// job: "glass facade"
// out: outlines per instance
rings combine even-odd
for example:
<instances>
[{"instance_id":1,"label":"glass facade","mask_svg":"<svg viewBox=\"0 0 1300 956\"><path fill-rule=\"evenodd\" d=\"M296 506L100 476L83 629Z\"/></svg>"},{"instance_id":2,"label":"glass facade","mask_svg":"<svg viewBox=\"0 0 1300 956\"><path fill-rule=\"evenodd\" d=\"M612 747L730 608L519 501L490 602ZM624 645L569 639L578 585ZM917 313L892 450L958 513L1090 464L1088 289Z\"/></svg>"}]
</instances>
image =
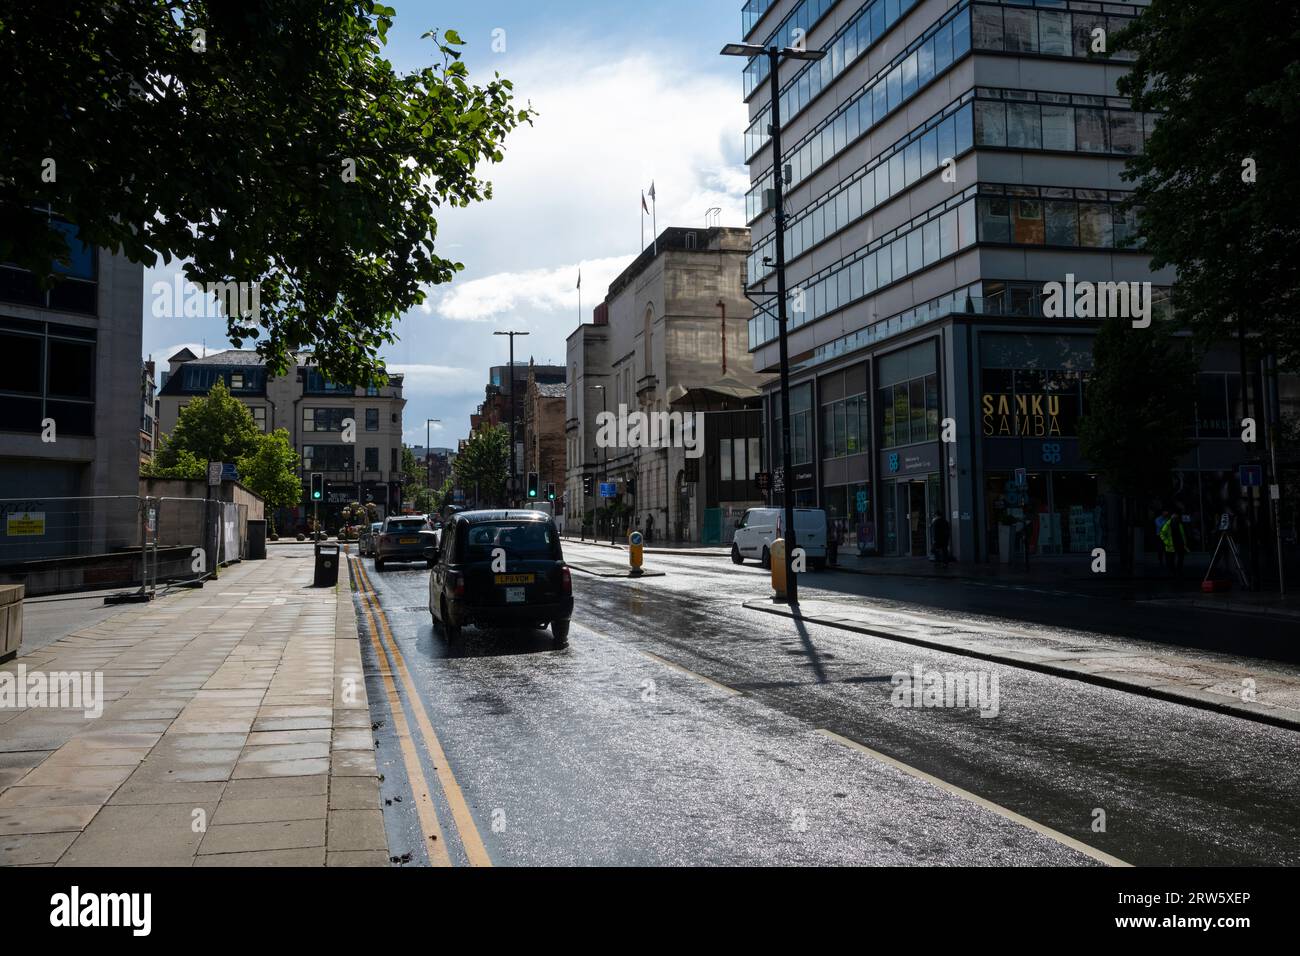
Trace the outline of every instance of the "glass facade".
<instances>
[{"instance_id":1,"label":"glass facade","mask_svg":"<svg viewBox=\"0 0 1300 956\"><path fill-rule=\"evenodd\" d=\"M973 143L971 94L967 94L928 120L827 193L788 219L785 234L787 264L940 168L945 159L958 157L970 149ZM747 281L753 286L774 271L774 266L762 263L765 257L774 261L774 237L770 236L754 248L747 261ZM937 227L931 239L940 239Z\"/></svg>"},{"instance_id":2,"label":"glass facade","mask_svg":"<svg viewBox=\"0 0 1300 956\"><path fill-rule=\"evenodd\" d=\"M938 379L934 373L877 389L877 403L881 411L879 443L881 448L890 448L939 439L940 417Z\"/></svg>"},{"instance_id":3,"label":"glass facade","mask_svg":"<svg viewBox=\"0 0 1300 956\"><path fill-rule=\"evenodd\" d=\"M802 0L795 8L761 44L766 47L774 45L782 47L793 46L806 36L838 0ZM744 89L746 98L768 77L768 59L761 56L750 59L744 70ZM892 0L896 6L900 0Z\"/></svg>"},{"instance_id":4,"label":"glass facade","mask_svg":"<svg viewBox=\"0 0 1300 956\"><path fill-rule=\"evenodd\" d=\"M833 459L865 453L869 450L870 418L870 404L866 393L822 405L822 459Z\"/></svg>"},{"instance_id":5,"label":"glass facade","mask_svg":"<svg viewBox=\"0 0 1300 956\"><path fill-rule=\"evenodd\" d=\"M1129 194L1121 191L988 184L978 186L978 242L988 243L1122 249L1136 247L1140 242L1137 226L1137 210L1121 207Z\"/></svg>"},{"instance_id":6,"label":"glass facade","mask_svg":"<svg viewBox=\"0 0 1300 956\"><path fill-rule=\"evenodd\" d=\"M796 328L846 306L931 265L976 242L974 191L973 187L917 217L907 224L882 236L850 257L823 270L790 291L787 305L790 328ZM751 350L778 337L774 306L756 308L749 326L749 346Z\"/></svg>"},{"instance_id":7,"label":"glass facade","mask_svg":"<svg viewBox=\"0 0 1300 956\"><path fill-rule=\"evenodd\" d=\"M308 407L303 409L303 432L342 432L344 419L355 419L354 408L314 408Z\"/></svg>"},{"instance_id":8,"label":"glass facade","mask_svg":"<svg viewBox=\"0 0 1300 956\"><path fill-rule=\"evenodd\" d=\"M790 387L791 436L791 457L793 466L805 465L813 461L814 453L814 424L812 382ZM773 408L773 468L780 468L783 457L781 401L777 400L771 403Z\"/></svg>"},{"instance_id":9,"label":"glass facade","mask_svg":"<svg viewBox=\"0 0 1300 956\"><path fill-rule=\"evenodd\" d=\"M88 437L94 435L96 348L96 333L92 330L52 323L0 318L0 352L5 358L5 375L0 381L0 431L36 434L41 432L44 418L54 418L59 434Z\"/></svg>"},{"instance_id":10,"label":"glass facade","mask_svg":"<svg viewBox=\"0 0 1300 956\"><path fill-rule=\"evenodd\" d=\"M796 186L866 132L898 109L970 50L967 11L961 10L946 17L928 30L834 113L783 155L782 163L791 166L790 188ZM748 192L746 198L746 220L751 222L767 209L766 196L773 184L770 169ZM930 52L923 57L919 51L927 46ZM911 81L904 85L905 74Z\"/></svg>"},{"instance_id":11,"label":"glass facade","mask_svg":"<svg viewBox=\"0 0 1300 956\"><path fill-rule=\"evenodd\" d=\"M914 6L917 0L875 0L864 5L822 48L828 53L822 60L805 65L781 87L778 100L783 123L787 123L875 43ZM746 157L751 157L769 140L770 107L764 107L745 132Z\"/></svg>"}]
</instances>

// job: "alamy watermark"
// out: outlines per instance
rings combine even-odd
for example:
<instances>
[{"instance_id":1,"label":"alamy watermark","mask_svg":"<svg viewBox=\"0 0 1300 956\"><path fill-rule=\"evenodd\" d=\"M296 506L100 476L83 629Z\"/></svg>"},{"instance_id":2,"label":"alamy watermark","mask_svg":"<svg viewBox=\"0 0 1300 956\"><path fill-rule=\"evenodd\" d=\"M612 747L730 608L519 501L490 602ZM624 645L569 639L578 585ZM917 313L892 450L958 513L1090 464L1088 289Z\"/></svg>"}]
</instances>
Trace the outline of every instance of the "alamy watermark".
<instances>
[{"instance_id":1,"label":"alamy watermark","mask_svg":"<svg viewBox=\"0 0 1300 956\"><path fill-rule=\"evenodd\" d=\"M157 281L150 287L153 298L151 310L153 316L159 318L175 318L179 317L210 318L236 317L257 320L260 316L260 282L210 282L203 285L193 283L177 273L172 283Z\"/></svg>"},{"instance_id":2,"label":"alamy watermark","mask_svg":"<svg viewBox=\"0 0 1300 956\"><path fill-rule=\"evenodd\" d=\"M903 708L927 709L934 708L978 708L981 718L996 718L1000 710L999 678L997 674L985 671L945 672L925 669L917 662L910 671L899 671L892 676L891 683L894 687L891 697L892 706Z\"/></svg>"},{"instance_id":3,"label":"alamy watermark","mask_svg":"<svg viewBox=\"0 0 1300 956\"><path fill-rule=\"evenodd\" d=\"M46 708L83 710L85 718L93 719L102 716L104 700L103 691L104 677L102 672L56 672L28 671L26 664L19 664L15 671L0 671L0 709Z\"/></svg>"},{"instance_id":4,"label":"alamy watermark","mask_svg":"<svg viewBox=\"0 0 1300 956\"><path fill-rule=\"evenodd\" d=\"M596 416L597 429L596 440L597 446L603 449L616 448L642 448L653 449L675 447L684 449L687 458L696 459L704 455L704 412L629 412L627 404L619 404L617 413L604 410Z\"/></svg>"},{"instance_id":5,"label":"alamy watermark","mask_svg":"<svg viewBox=\"0 0 1300 956\"><path fill-rule=\"evenodd\" d=\"M1152 305L1152 290L1150 282L1106 282L1076 281L1074 274L1067 274L1065 282L1049 282L1044 285L1043 315L1049 318L1101 318L1116 317L1133 319L1133 328L1147 328L1151 325Z\"/></svg>"}]
</instances>

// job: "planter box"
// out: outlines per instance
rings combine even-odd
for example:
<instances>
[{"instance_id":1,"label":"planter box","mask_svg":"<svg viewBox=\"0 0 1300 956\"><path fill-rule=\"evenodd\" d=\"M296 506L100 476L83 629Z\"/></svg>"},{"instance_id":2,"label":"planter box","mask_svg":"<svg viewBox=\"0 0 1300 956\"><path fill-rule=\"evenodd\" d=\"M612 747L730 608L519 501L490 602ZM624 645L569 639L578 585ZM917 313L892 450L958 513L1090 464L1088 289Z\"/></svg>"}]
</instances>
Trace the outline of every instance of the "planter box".
<instances>
[{"instance_id":1,"label":"planter box","mask_svg":"<svg viewBox=\"0 0 1300 956\"><path fill-rule=\"evenodd\" d=\"M25 590L24 585L0 585L0 664L16 656L22 643L23 612L23 601Z\"/></svg>"}]
</instances>

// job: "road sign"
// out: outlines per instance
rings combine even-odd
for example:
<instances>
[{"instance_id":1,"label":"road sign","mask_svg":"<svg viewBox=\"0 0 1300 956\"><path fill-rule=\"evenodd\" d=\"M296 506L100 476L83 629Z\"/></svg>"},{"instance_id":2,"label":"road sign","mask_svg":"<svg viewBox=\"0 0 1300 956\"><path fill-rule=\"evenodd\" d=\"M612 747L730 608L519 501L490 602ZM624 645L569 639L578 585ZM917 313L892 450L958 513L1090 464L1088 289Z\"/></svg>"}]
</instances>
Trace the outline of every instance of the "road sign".
<instances>
[{"instance_id":1,"label":"road sign","mask_svg":"<svg viewBox=\"0 0 1300 956\"><path fill-rule=\"evenodd\" d=\"M207 467L208 485L214 487L221 485L224 469L224 463L209 461Z\"/></svg>"},{"instance_id":2,"label":"road sign","mask_svg":"<svg viewBox=\"0 0 1300 956\"><path fill-rule=\"evenodd\" d=\"M779 467L772 472L771 489L774 493L782 493L784 490L784 469Z\"/></svg>"},{"instance_id":3,"label":"road sign","mask_svg":"<svg viewBox=\"0 0 1300 956\"><path fill-rule=\"evenodd\" d=\"M6 536L43 536L46 532L46 523L45 512L32 512L6 515Z\"/></svg>"},{"instance_id":4,"label":"road sign","mask_svg":"<svg viewBox=\"0 0 1300 956\"><path fill-rule=\"evenodd\" d=\"M1239 483L1242 488L1255 487L1261 487L1263 484L1263 470L1262 465L1256 464L1239 465Z\"/></svg>"},{"instance_id":5,"label":"road sign","mask_svg":"<svg viewBox=\"0 0 1300 956\"><path fill-rule=\"evenodd\" d=\"M615 482L600 482L600 498L612 498L617 496L617 488Z\"/></svg>"}]
</instances>

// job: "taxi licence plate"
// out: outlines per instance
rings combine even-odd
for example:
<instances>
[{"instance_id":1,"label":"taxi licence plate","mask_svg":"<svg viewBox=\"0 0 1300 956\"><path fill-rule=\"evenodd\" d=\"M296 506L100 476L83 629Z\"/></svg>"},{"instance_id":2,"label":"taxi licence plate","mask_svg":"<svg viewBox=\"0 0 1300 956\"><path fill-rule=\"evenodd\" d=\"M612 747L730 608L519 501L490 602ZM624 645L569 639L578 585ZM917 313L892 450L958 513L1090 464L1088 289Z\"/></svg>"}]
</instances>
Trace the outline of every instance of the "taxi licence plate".
<instances>
[{"instance_id":1,"label":"taxi licence plate","mask_svg":"<svg viewBox=\"0 0 1300 956\"><path fill-rule=\"evenodd\" d=\"M404 545L417 544L419 539L411 537L413 538L400 538L398 543Z\"/></svg>"},{"instance_id":2,"label":"taxi licence plate","mask_svg":"<svg viewBox=\"0 0 1300 956\"><path fill-rule=\"evenodd\" d=\"M505 589L506 591L506 602L510 604L519 603L525 603L525 588L521 587L509 587Z\"/></svg>"},{"instance_id":3,"label":"taxi licence plate","mask_svg":"<svg viewBox=\"0 0 1300 956\"><path fill-rule=\"evenodd\" d=\"M535 582L535 578L534 574L529 573L525 574L497 574L494 582L498 585L514 585L531 584Z\"/></svg>"}]
</instances>

